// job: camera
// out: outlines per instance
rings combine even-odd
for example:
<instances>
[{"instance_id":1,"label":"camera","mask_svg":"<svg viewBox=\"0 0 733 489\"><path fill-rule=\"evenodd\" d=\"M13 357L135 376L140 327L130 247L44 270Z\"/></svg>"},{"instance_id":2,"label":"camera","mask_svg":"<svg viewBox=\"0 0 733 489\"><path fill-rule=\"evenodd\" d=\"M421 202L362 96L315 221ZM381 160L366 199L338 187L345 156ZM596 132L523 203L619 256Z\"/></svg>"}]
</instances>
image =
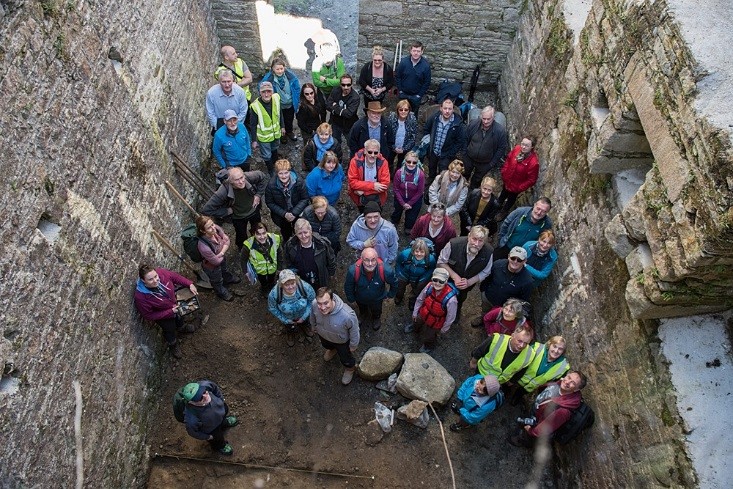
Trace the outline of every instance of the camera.
<instances>
[{"instance_id":1,"label":"camera","mask_svg":"<svg viewBox=\"0 0 733 489\"><path fill-rule=\"evenodd\" d=\"M537 421L536 417L531 416L533 417L525 417L527 418L519 417L517 418L517 422L521 425L535 426Z\"/></svg>"}]
</instances>

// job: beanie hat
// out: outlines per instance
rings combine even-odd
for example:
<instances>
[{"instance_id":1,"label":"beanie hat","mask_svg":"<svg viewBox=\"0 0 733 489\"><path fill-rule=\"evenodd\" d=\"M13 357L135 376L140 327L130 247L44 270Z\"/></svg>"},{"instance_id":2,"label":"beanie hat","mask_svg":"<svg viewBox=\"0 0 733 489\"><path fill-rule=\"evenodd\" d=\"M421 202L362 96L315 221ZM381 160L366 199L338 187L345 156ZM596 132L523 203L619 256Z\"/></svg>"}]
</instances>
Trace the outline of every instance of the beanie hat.
<instances>
[{"instance_id":1,"label":"beanie hat","mask_svg":"<svg viewBox=\"0 0 733 489\"><path fill-rule=\"evenodd\" d=\"M368 201L364 207L364 211L363 214L365 215L371 213L376 212L381 214L381 207L378 202L372 201Z\"/></svg>"},{"instance_id":2,"label":"beanie hat","mask_svg":"<svg viewBox=\"0 0 733 489\"><path fill-rule=\"evenodd\" d=\"M487 393L488 397L492 397L498 393L500 389L500 385L496 377L492 375L487 375L483 377L486 385Z\"/></svg>"}]
</instances>

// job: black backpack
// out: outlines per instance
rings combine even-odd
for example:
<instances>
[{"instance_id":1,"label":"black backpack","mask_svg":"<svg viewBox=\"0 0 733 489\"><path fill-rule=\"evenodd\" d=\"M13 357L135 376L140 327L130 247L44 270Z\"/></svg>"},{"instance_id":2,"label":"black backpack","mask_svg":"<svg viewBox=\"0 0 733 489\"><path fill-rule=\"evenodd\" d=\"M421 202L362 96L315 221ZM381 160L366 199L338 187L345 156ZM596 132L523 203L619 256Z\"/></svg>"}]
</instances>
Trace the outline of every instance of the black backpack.
<instances>
[{"instance_id":1,"label":"black backpack","mask_svg":"<svg viewBox=\"0 0 733 489\"><path fill-rule=\"evenodd\" d=\"M584 430L592 426L594 422L595 416L591 407L582 400L580 406L572 413L571 418L554 433L553 440L554 440L561 444L566 444L579 435Z\"/></svg>"},{"instance_id":2,"label":"black backpack","mask_svg":"<svg viewBox=\"0 0 733 489\"><path fill-rule=\"evenodd\" d=\"M196 263L200 263L204 260L198 249L198 241L201 240L211 248L212 252L214 251L214 247L211 242L197 235L197 229L195 224L191 224L182 231L180 236L183 241L183 246L184 250L191 260Z\"/></svg>"}]
</instances>

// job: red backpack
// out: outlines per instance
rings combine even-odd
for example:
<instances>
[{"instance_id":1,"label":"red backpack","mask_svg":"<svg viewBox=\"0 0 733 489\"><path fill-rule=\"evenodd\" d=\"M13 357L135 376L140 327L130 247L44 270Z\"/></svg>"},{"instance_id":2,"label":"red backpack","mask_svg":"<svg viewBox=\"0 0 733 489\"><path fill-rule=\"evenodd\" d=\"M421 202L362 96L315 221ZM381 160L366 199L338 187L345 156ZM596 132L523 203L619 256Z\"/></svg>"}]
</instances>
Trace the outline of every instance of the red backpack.
<instances>
[{"instance_id":1,"label":"red backpack","mask_svg":"<svg viewBox=\"0 0 733 489\"><path fill-rule=\"evenodd\" d=\"M361 258L356 261L355 267L354 278L354 282L358 282L361 275L362 258ZM383 262L381 258L377 258L377 267L378 273L382 282L385 282L384 266Z\"/></svg>"}]
</instances>

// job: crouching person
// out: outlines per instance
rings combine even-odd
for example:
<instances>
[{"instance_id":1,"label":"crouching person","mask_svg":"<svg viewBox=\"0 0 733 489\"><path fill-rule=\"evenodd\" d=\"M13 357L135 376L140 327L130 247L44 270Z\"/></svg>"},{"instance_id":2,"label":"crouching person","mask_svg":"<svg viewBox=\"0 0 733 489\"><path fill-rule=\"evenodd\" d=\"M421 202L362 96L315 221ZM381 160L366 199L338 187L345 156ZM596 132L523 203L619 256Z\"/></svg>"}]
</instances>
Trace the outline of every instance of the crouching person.
<instances>
[{"instance_id":1,"label":"crouching person","mask_svg":"<svg viewBox=\"0 0 733 489\"><path fill-rule=\"evenodd\" d=\"M187 432L191 437L201 440L208 441L213 449L224 455L233 455L233 447L224 439L224 430L237 425L239 420L234 416L228 416L228 407L225 401L221 390L217 384L211 381L204 380L187 384L183 389L183 398L187 401L185 406L184 417Z\"/></svg>"},{"instance_id":2,"label":"crouching person","mask_svg":"<svg viewBox=\"0 0 733 489\"><path fill-rule=\"evenodd\" d=\"M306 340L310 343L314 334L307 325L310 316L312 304L315 298L315 293L311 285L303 281L290 269L280 271L278 283L270 292L268 298L268 308L273 315L285 325L288 347L294 346L296 337L299 331L305 336L300 340Z\"/></svg>"},{"instance_id":3,"label":"crouching person","mask_svg":"<svg viewBox=\"0 0 733 489\"><path fill-rule=\"evenodd\" d=\"M554 436L571 418L576 410L580 408L583 401L581 391L586 385L587 381L585 376L577 371L572 371L560 380L549 384L540 392L534 402L530 417L518 420L523 426L517 433L509 438L509 442L514 446L531 447L539 437L546 437L551 441Z\"/></svg>"},{"instance_id":4,"label":"crouching person","mask_svg":"<svg viewBox=\"0 0 733 489\"><path fill-rule=\"evenodd\" d=\"M450 425L450 430L456 432L478 424L490 414L501 406L504 401L504 395L501 390L497 378L491 375L485 375L478 374L466 379L459 389L457 395L458 401L451 403L451 409L460 416L458 422Z\"/></svg>"},{"instance_id":5,"label":"crouching person","mask_svg":"<svg viewBox=\"0 0 733 489\"><path fill-rule=\"evenodd\" d=\"M312 304L310 318L311 329L317 333L323 346L326 350L323 357L326 362L330 361L337 355L345 368L341 381L343 385L347 385L352 381L355 369L356 361L353 354L357 349L360 339L359 325L355 311L328 287L320 287L316 293L316 298Z\"/></svg>"},{"instance_id":6,"label":"crouching person","mask_svg":"<svg viewBox=\"0 0 733 489\"><path fill-rule=\"evenodd\" d=\"M415 332L419 335L422 345L419 351L423 353L429 353L436 347L438 335L447 333L455 320L458 308L458 292L452 284L448 283L449 275L448 271L442 268L437 268L433 271L431 282L422 290L417 299L413 311L413 323L404 328L406 333Z\"/></svg>"}]
</instances>

